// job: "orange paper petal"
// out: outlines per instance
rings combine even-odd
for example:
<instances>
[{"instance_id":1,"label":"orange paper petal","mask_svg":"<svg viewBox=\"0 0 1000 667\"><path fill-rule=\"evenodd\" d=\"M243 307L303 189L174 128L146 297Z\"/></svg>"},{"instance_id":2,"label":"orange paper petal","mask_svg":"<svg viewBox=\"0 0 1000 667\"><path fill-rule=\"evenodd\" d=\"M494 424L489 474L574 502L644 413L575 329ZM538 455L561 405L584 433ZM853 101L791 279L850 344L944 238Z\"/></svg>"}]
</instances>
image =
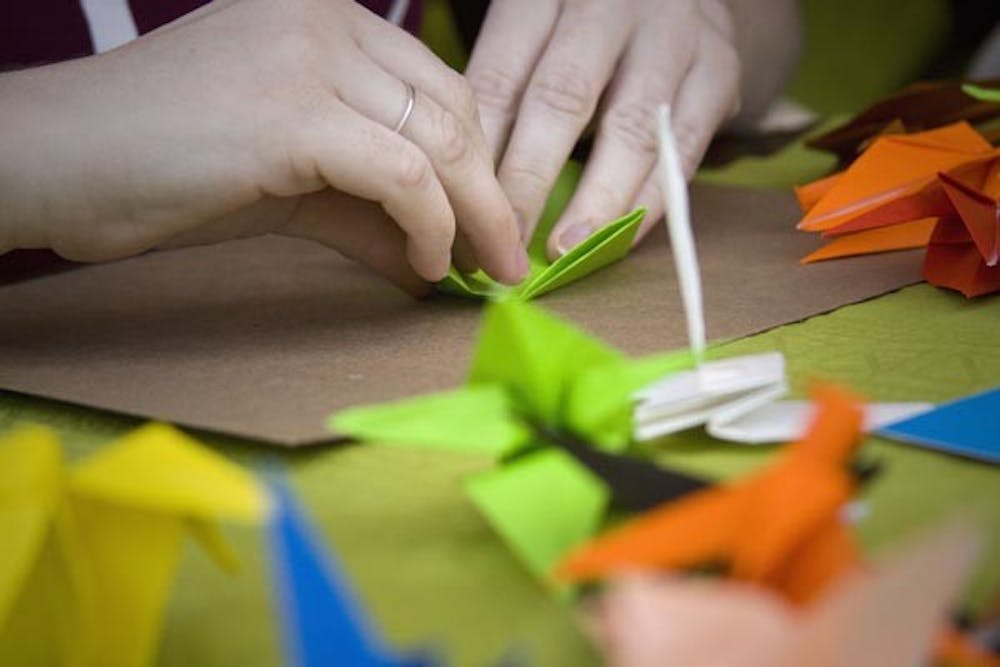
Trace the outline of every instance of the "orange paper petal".
<instances>
[{"instance_id":1,"label":"orange paper petal","mask_svg":"<svg viewBox=\"0 0 1000 667\"><path fill-rule=\"evenodd\" d=\"M796 186L794 189L800 207L805 214L828 193L836 184L842 175L842 173L836 173L801 186Z\"/></svg>"},{"instance_id":2,"label":"orange paper petal","mask_svg":"<svg viewBox=\"0 0 1000 667\"><path fill-rule=\"evenodd\" d=\"M996 153L990 144L967 123L961 122L930 131L906 135L893 135L878 138L841 177L825 196L812 207L799 224L800 229L819 231L836 228L853 218L886 203L891 199L910 194L922 188L935 178L937 172L947 170L979 157Z\"/></svg>"},{"instance_id":3,"label":"orange paper petal","mask_svg":"<svg viewBox=\"0 0 1000 667\"><path fill-rule=\"evenodd\" d=\"M927 246L939 218L924 218L909 222L870 229L836 237L826 245L801 259L802 264L838 258L906 249L918 248Z\"/></svg>"}]
</instances>

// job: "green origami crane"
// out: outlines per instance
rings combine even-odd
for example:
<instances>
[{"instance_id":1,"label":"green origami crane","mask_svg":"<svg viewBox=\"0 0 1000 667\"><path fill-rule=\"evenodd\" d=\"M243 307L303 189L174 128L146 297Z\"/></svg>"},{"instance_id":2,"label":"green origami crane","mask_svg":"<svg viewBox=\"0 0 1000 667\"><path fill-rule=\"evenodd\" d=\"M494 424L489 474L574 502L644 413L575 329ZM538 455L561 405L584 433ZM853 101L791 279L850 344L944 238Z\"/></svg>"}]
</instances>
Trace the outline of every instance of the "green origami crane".
<instances>
[{"instance_id":1,"label":"green origami crane","mask_svg":"<svg viewBox=\"0 0 1000 667\"><path fill-rule=\"evenodd\" d=\"M437 284L440 290L455 295L476 298L507 299L526 301L573 282L625 257L629 251L645 213L645 209L638 209L602 227L573 249L553 262L549 262L546 253L546 241L552 228L571 197L581 174L581 165L571 161L564 168L548 201L528 250L530 269L528 277L517 286L506 286L494 281L481 271L471 275L464 275L453 268L445 279Z\"/></svg>"},{"instance_id":2,"label":"green origami crane","mask_svg":"<svg viewBox=\"0 0 1000 667\"><path fill-rule=\"evenodd\" d=\"M631 359L593 337L535 307L513 300L488 305L466 387L386 404L349 409L333 415L328 423L335 432L372 443L433 448L493 455L501 465L468 479L465 486L474 503L524 564L547 583L550 570L558 558L596 533L609 507L609 491L603 481L562 449L541 442L526 420L578 434L605 451L620 452L630 444L632 433L632 393L668 373L692 366L692 357L686 352Z\"/></svg>"},{"instance_id":3,"label":"green origami crane","mask_svg":"<svg viewBox=\"0 0 1000 667\"><path fill-rule=\"evenodd\" d=\"M130 666L152 663L165 607L186 533L192 535L223 569L235 569L238 563L215 523L222 518L259 523L270 512L270 498L248 472L207 450L169 426L154 424L139 429L69 469L63 464L57 436L42 427L24 427L0 438L0 533L4 538L0 556L0 664L111 665Z\"/></svg>"}]
</instances>

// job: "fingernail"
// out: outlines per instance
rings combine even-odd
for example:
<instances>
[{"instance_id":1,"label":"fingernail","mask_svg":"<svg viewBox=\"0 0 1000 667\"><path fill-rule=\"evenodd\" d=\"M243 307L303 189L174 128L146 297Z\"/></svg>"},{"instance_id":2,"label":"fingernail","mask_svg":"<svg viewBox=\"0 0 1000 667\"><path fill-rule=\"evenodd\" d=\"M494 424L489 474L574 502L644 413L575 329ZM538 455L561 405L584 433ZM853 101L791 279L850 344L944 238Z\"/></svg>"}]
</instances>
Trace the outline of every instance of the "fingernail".
<instances>
[{"instance_id":1,"label":"fingernail","mask_svg":"<svg viewBox=\"0 0 1000 667\"><path fill-rule=\"evenodd\" d=\"M557 241L556 247L560 255L564 255L585 240L592 232L589 226L584 223L576 223L571 225L562 232Z\"/></svg>"},{"instance_id":2,"label":"fingernail","mask_svg":"<svg viewBox=\"0 0 1000 667\"><path fill-rule=\"evenodd\" d=\"M524 279L530 271L530 263L525 247L518 245L515 251L515 264L518 282Z\"/></svg>"},{"instance_id":3,"label":"fingernail","mask_svg":"<svg viewBox=\"0 0 1000 667\"><path fill-rule=\"evenodd\" d=\"M522 245L526 245L531 241L527 236L528 227L525 216L519 211L515 211L516 219L520 237Z\"/></svg>"}]
</instances>

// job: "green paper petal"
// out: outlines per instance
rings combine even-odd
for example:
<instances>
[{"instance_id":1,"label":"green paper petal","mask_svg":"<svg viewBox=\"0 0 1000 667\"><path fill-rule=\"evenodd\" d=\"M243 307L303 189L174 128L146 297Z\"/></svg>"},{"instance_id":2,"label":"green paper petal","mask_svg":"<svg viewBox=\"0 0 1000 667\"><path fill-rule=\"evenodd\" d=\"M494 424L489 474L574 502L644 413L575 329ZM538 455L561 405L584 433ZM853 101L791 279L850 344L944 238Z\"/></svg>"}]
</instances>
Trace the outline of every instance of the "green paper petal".
<instances>
[{"instance_id":1,"label":"green paper petal","mask_svg":"<svg viewBox=\"0 0 1000 667\"><path fill-rule=\"evenodd\" d=\"M988 88L971 84L962 85L963 92L976 99L987 102L1000 103L1000 88Z\"/></svg>"},{"instance_id":2,"label":"green paper petal","mask_svg":"<svg viewBox=\"0 0 1000 667\"><path fill-rule=\"evenodd\" d=\"M528 250L530 269L529 275L520 285L512 287L495 282L483 271L464 276L454 267L437 286L440 291L459 296L500 300L528 300L580 279L625 257L628 253L644 214L644 209L638 209L596 230L584 242L554 262L547 260L546 245L550 232L572 195L582 171L581 164L571 161L564 167L549 198Z\"/></svg>"},{"instance_id":3,"label":"green paper petal","mask_svg":"<svg viewBox=\"0 0 1000 667\"><path fill-rule=\"evenodd\" d=\"M571 199L582 175L583 166L579 161L571 160L564 165L548 198L528 248L529 259L533 265L547 266L549 262L547 255L547 242L552 230Z\"/></svg>"},{"instance_id":4,"label":"green paper petal","mask_svg":"<svg viewBox=\"0 0 1000 667\"><path fill-rule=\"evenodd\" d=\"M509 301L489 305L486 309L477 347L471 366L469 382L474 385L500 385L507 390L516 408L551 425L559 425L565 401L574 378L584 369L623 360L617 351L569 324L539 309L526 304Z\"/></svg>"},{"instance_id":5,"label":"green paper petal","mask_svg":"<svg viewBox=\"0 0 1000 667\"><path fill-rule=\"evenodd\" d=\"M335 432L361 440L393 445L412 446L501 456L515 449L528 440L529 436L525 428L511 418L511 405L507 392L497 385L481 385L448 392L426 395L389 403L348 409L333 415L329 420L329 427Z\"/></svg>"},{"instance_id":6,"label":"green paper petal","mask_svg":"<svg viewBox=\"0 0 1000 667\"><path fill-rule=\"evenodd\" d=\"M558 259L537 275L528 280L515 290L513 296L522 300L530 300L580 279L623 258L628 254L646 212L640 208L610 223L592 234L583 242Z\"/></svg>"},{"instance_id":7,"label":"green paper petal","mask_svg":"<svg viewBox=\"0 0 1000 667\"><path fill-rule=\"evenodd\" d=\"M609 502L609 491L601 481L562 450L546 449L520 458L500 468L474 476L466 484L466 488L475 505L519 560L535 575L550 583L550 570L568 551L589 539L597 532Z\"/></svg>"}]
</instances>

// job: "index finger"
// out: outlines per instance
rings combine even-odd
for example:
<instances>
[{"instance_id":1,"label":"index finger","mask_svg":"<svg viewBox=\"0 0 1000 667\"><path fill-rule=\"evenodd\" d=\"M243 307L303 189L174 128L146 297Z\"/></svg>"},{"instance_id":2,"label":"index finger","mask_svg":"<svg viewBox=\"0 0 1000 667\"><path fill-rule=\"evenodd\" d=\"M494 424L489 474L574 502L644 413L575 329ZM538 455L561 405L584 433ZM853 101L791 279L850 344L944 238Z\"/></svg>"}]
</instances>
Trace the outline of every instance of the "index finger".
<instances>
[{"instance_id":1,"label":"index finger","mask_svg":"<svg viewBox=\"0 0 1000 667\"><path fill-rule=\"evenodd\" d=\"M569 3L559 18L548 47L542 56L525 92L511 137L498 172L500 181L518 215L525 241L530 241L546 200L559 173L594 112L598 99L610 77L631 29L630 23L621 17L623 9L604 2Z\"/></svg>"}]
</instances>

